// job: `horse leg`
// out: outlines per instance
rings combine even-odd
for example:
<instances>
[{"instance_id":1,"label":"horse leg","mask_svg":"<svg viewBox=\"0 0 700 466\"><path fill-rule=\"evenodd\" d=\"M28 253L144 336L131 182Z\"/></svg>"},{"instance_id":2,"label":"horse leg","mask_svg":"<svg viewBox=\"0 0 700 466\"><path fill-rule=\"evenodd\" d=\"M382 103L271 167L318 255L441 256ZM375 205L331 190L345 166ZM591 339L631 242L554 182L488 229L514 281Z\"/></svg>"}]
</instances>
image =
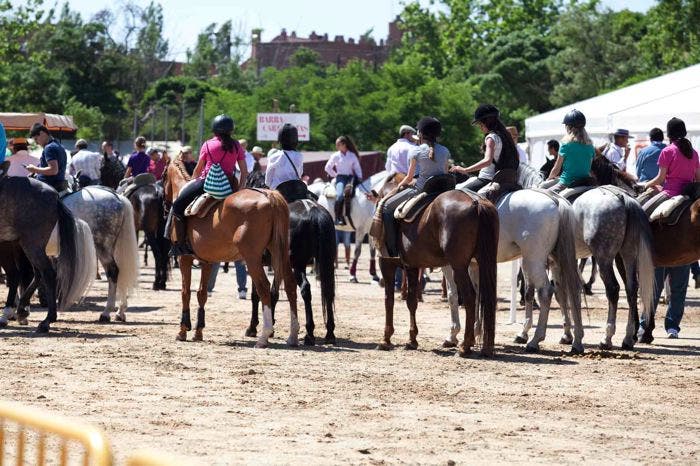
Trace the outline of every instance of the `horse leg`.
<instances>
[{"instance_id":1,"label":"horse leg","mask_svg":"<svg viewBox=\"0 0 700 466\"><path fill-rule=\"evenodd\" d=\"M447 348L452 347L456 347L458 342L457 336L461 329L459 313L459 302L458 293L456 288L456 284L454 280L454 270L449 266L442 267L443 278L447 291L447 299L449 303L451 315L451 324L450 333L443 343L443 347Z\"/></svg>"},{"instance_id":2,"label":"horse leg","mask_svg":"<svg viewBox=\"0 0 700 466\"><path fill-rule=\"evenodd\" d=\"M197 322L193 341L203 341L203 330L205 327L205 307L208 297L207 287L212 269L212 264L207 262L201 263L200 276L200 284L197 293L198 307L197 318Z\"/></svg>"},{"instance_id":3,"label":"horse leg","mask_svg":"<svg viewBox=\"0 0 700 466\"><path fill-rule=\"evenodd\" d=\"M369 272L372 278L372 280L378 283L380 279L377 274L376 265L376 251L370 240L369 248L370 252ZM356 256L359 257L359 253L356 252ZM356 249L357 251L357 244Z\"/></svg>"},{"instance_id":4,"label":"horse leg","mask_svg":"<svg viewBox=\"0 0 700 466\"><path fill-rule=\"evenodd\" d=\"M112 259L109 262L103 263L103 267L107 276L108 282L108 293L106 305L99 317L99 322L110 322L110 312L115 309L116 293L117 289L118 269L116 264Z\"/></svg>"},{"instance_id":5,"label":"horse leg","mask_svg":"<svg viewBox=\"0 0 700 466\"><path fill-rule=\"evenodd\" d=\"M638 266L636 258L634 254L624 254L622 257L624 273L625 288L629 310L625 336L621 348L625 350L631 350L634 348L635 340L639 327L639 316L637 300L639 290L638 271Z\"/></svg>"},{"instance_id":6,"label":"horse leg","mask_svg":"<svg viewBox=\"0 0 700 466\"><path fill-rule=\"evenodd\" d=\"M356 276L357 270L357 264L361 253L362 245L362 238L357 238L360 234L356 234L356 239L355 248L351 265L349 270L350 276L350 283L358 283L358 280Z\"/></svg>"},{"instance_id":7,"label":"horse leg","mask_svg":"<svg viewBox=\"0 0 700 466\"><path fill-rule=\"evenodd\" d=\"M571 321L570 314L568 311L568 306L567 297L563 294L558 285L558 280L555 275L555 287L554 291L555 297L560 306L563 320L563 333L559 343L563 345L567 345L573 343L573 336L571 332Z\"/></svg>"},{"instance_id":8,"label":"horse leg","mask_svg":"<svg viewBox=\"0 0 700 466\"><path fill-rule=\"evenodd\" d=\"M379 257L379 264L383 279L385 283L384 287L385 297L385 321L384 336L382 342L378 345L378 349L383 350L388 350L392 348L391 339L394 332L393 319L394 295L394 279L397 267L396 261Z\"/></svg>"},{"instance_id":9,"label":"horse leg","mask_svg":"<svg viewBox=\"0 0 700 466\"><path fill-rule=\"evenodd\" d=\"M401 292L401 298L402 300L406 300L408 295L408 285L407 276L405 272L403 275L402 273Z\"/></svg>"},{"instance_id":10,"label":"horse leg","mask_svg":"<svg viewBox=\"0 0 700 466\"><path fill-rule=\"evenodd\" d=\"M612 258L599 258L599 268L600 274L605 286L608 303L608 315L606 329L606 334L599 344L600 349L607 350L612 349L612 338L615 332L616 318L620 287L614 274Z\"/></svg>"},{"instance_id":11,"label":"horse leg","mask_svg":"<svg viewBox=\"0 0 700 466\"><path fill-rule=\"evenodd\" d=\"M545 339L549 311L551 304L551 299L554 291L546 272L545 261L535 260L531 258L527 259L523 258L523 269L525 274L529 281L528 287L533 286L537 288L537 293L540 303L540 312L536 329L532 338L526 346L526 352L537 352L539 349L539 343ZM526 311L530 304L526 302ZM532 315L530 310L530 316Z\"/></svg>"},{"instance_id":12,"label":"horse leg","mask_svg":"<svg viewBox=\"0 0 700 466\"><path fill-rule=\"evenodd\" d=\"M563 286L560 285L561 281L561 269L558 263L554 262L551 266L552 273L555 284L555 294L561 310L564 322L564 334L560 340L560 344L571 344L571 354L582 354L584 351L582 340L584 335L580 309L580 297L578 293L570 297L563 291ZM572 302L572 307L569 312L569 302L570 298ZM574 329L572 338L571 331L572 319Z\"/></svg>"},{"instance_id":13,"label":"horse leg","mask_svg":"<svg viewBox=\"0 0 700 466\"><path fill-rule=\"evenodd\" d=\"M180 262L181 279L182 281L181 288L182 308L180 330L176 338L178 341L186 341L187 337L187 332L192 329L190 314L191 282L191 275L193 260L193 256L182 256Z\"/></svg>"},{"instance_id":14,"label":"horse leg","mask_svg":"<svg viewBox=\"0 0 700 466\"><path fill-rule=\"evenodd\" d=\"M273 332L273 325L271 304L270 283L265 272L262 262L261 257L257 257L253 255L243 257L248 267L248 273L262 303L263 309L263 326L262 330L258 336L258 340L256 343L256 348L264 348L268 346L268 340Z\"/></svg>"},{"instance_id":15,"label":"horse leg","mask_svg":"<svg viewBox=\"0 0 700 466\"><path fill-rule=\"evenodd\" d=\"M468 267L454 269L454 278L462 298L465 311L465 320L464 339L459 349L459 356L464 357L469 355L475 343L475 331L476 317L477 293L471 278ZM478 271L473 275L478 277ZM476 271L476 265L474 270Z\"/></svg>"},{"instance_id":16,"label":"horse leg","mask_svg":"<svg viewBox=\"0 0 700 466\"><path fill-rule=\"evenodd\" d=\"M306 322L305 326L306 330L306 334L304 338L304 345L311 346L315 346L315 338L314 334L315 326L313 318L313 313L311 303L311 287L306 276L305 268L301 269L295 266L294 273L297 284L300 288L302 298L303 298L305 309Z\"/></svg>"},{"instance_id":17,"label":"horse leg","mask_svg":"<svg viewBox=\"0 0 700 466\"><path fill-rule=\"evenodd\" d=\"M253 283L251 293L251 317L250 324L248 328L245 333L245 336L250 337L257 337L257 328L259 321L258 311L259 307L260 299L257 291L257 287Z\"/></svg>"},{"instance_id":18,"label":"horse leg","mask_svg":"<svg viewBox=\"0 0 700 466\"><path fill-rule=\"evenodd\" d=\"M8 266L3 263L3 268L6 273L6 282L8 289L8 294L6 304L0 316L0 328L6 327L8 325L8 321L16 318L17 295L19 286L20 278L19 280L20 274L14 264Z\"/></svg>"},{"instance_id":19,"label":"horse leg","mask_svg":"<svg viewBox=\"0 0 700 466\"><path fill-rule=\"evenodd\" d=\"M410 350L414 350L418 348L417 338L418 330L416 320L416 312L418 304L418 287L420 268L406 268L404 276L406 280L406 285L407 291L406 302L410 317L409 341L406 343L405 348Z\"/></svg>"},{"instance_id":20,"label":"horse leg","mask_svg":"<svg viewBox=\"0 0 700 466\"><path fill-rule=\"evenodd\" d=\"M144 241L143 246L144 244L144 255L143 262L145 267L148 266L148 250L149 246L147 241Z\"/></svg>"}]
</instances>

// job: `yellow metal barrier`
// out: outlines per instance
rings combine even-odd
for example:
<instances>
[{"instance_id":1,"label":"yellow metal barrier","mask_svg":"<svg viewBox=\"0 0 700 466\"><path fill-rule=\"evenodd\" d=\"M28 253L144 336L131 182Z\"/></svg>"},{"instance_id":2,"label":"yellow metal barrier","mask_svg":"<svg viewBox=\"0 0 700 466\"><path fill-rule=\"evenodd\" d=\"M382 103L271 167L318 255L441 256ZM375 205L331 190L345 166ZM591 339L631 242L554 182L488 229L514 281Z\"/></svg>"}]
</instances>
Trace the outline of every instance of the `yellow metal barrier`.
<instances>
[{"instance_id":1,"label":"yellow metal barrier","mask_svg":"<svg viewBox=\"0 0 700 466\"><path fill-rule=\"evenodd\" d=\"M30 408L13 403L0 402L0 465L3 464L5 450L6 424L8 420L17 425L16 446L16 465L23 465L26 457L27 429L36 430L38 435L37 442L36 462L29 459L29 463L43 466L46 460L47 435L53 435L60 439L60 465L66 465L68 460L68 442L73 441L81 444L84 448L83 465L112 466L112 454L110 446L105 436L97 429L91 426L63 418L38 409Z\"/></svg>"}]
</instances>

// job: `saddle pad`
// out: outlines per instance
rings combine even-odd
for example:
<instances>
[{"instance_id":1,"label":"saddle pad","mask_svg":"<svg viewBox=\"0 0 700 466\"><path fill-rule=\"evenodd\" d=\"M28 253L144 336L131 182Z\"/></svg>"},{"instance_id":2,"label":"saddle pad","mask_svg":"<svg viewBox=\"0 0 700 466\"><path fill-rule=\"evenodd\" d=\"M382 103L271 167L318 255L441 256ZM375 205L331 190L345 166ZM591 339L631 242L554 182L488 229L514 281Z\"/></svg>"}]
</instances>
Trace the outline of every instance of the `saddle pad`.
<instances>
[{"instance_id":1,"label":"saddle pad","mask_svg":"<svg viewBox=\"0 0 700 466\"><path fill-rule=\"evenodd\" d=\"M195 216L201 218L206 217L213 207L224 199L217 199L206 192L195 199L185 210L185 216L188 217Z\"/></svg>"},{"instance_id":2,"label":"saddle pad","mask_svg":"<svg viewBox=\"0 0 700 466\"><path fill-rule=\"evenodd\" d=\"M407 223L411 223L419 217L421 213L439 194L428 194L423 192L405 201L397 207L394 213L394 218L403 221Z\"/></svg>"},{"instance_id":3,"label":"saddle pad","mask_svg":"<svg viewBox=\"0 0 700 466\"><path fill-rule=\"evenodd\" d=\"M562 197L573 203L573 200L581 195L586 192L594 188L596 186L577 186L579 187L566 188L559 193Z\"/></svg>"},{"instance_id":4,"label":"saddle pad","mask_svg":"<svg viewBox=\"0 0 700 466\"><path fill-rule=\"evenodd\" d=\"M331 183L327 183L323 189L323 195L328 199L335 199L336 197L336 193L335 186Z\"/></svg>"},{"instance_id":5,"label":"saddle pad","mask_svg":"<svg viewBox=\"0 0 700 466\"><path fill-rule=\"evenodd\" d=\"M673 225L678 222L679 218L688 206L691 205L690 199L688 196L678 195L667 200L660 204L653 212L650 217L650 223L659 220L664 224Z\"/></svg>"}]
</instances>

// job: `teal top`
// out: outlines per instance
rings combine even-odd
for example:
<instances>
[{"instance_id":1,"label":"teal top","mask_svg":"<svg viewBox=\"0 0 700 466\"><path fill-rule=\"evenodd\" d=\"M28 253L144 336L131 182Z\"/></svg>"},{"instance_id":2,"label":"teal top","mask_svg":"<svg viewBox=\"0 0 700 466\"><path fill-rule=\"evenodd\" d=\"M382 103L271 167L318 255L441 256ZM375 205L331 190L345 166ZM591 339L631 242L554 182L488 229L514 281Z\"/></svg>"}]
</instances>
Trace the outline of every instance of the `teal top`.
<instances>
[{"instance_id":1,"label":"teal top","mask_svg":"<svg viewBox=\"0 0 700 466\"><path fill-rule=\"evenodd\" d=\"M563 163L560 178L560 183L568 186L577 181L590 176L591 164L595 154L593 145L587 145L576 142L569 142L564 144L560 147L559 154L563 159Z\"/></svg>"}]
</instances>

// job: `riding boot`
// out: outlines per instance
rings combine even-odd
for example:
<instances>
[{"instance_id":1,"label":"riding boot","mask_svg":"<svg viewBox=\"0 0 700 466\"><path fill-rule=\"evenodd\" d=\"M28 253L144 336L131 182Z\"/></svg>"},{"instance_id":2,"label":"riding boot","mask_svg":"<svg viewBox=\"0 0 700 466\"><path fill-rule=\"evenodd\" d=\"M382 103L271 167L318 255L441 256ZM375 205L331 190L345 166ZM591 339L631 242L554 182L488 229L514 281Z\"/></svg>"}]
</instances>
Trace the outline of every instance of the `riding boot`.
<instances>
[{"instance_id":1,"label":"riding boot","mask_svg":"<svg viewBox=\"0 0 700 466\"><path fill-rule=\"evenodd\" d=\"M188 243L187 238L186 222L185 219L177 215L172 216L173 225L177 239L177 241L173 241L169 254L171 256L192 255L193 251Z\"/></svg>"},{"instance_id":2,"label":"riding boot","mask_svg":"<svg viewBox=\"0 0 700 466\"><path fill-rule=\"evenodd\" d=\"M344 204L343 200L336 200L335 202L334 209L335 207L336 225L342 226L346 225L343 213L343 210Z\"/></svg>"}]
</instances>

